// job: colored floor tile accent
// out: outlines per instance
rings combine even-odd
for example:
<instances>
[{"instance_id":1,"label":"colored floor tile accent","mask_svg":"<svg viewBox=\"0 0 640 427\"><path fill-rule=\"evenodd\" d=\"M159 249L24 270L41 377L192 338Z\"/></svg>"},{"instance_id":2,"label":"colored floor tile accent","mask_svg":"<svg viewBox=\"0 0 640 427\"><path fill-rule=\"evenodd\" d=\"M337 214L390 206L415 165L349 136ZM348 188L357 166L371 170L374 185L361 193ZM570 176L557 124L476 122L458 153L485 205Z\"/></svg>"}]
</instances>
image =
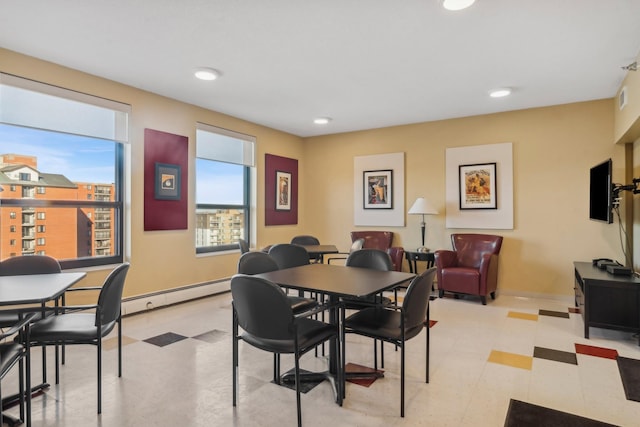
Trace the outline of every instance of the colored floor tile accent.
<instances>
[{"instance_id":1,"label":"colored floor tile accent","mask_svg":"<svg viewBox=\"0 0 640 427\"><path fill-rule=\"evenodd\" d=\"M626 397L629 400L640 402L640 360L623 357L618 357L617 360L618 366L622 381Z\"/></svg>"},{"instance_id":2,"label":"colored floor tile accent","mask_svg":"<svg viewBox=\"0 0 640 427\"><path fill-rule=\"evenodd\" d=\"M536 358L577 365L577 357L575 353L568 352L557 350L540 347L534 347L534 357Z\"/></svg>"},{"instance_id":3,"label":"colored floor tile accent","mask_svg":"<svg viewBox=\"0 0 640 427\"><path fill-rule=\"evenodd\" d=\"M215 343L227 339L230 335L226 332L218 330L211 330L213 331L206 332L202 334L192 337L192 338L196 339L210 343Z\"/></svg>"},{"instance_id":4,"label":"colored floor tile accent","mask_svg":"<svg viewBox=\"0 0 640 427\"><path fill-rule=\"evenodd\" d=\"M439 322L435 320L430 320L429 322L429 326L430 328L434 326Z\"/></svg>"},{"instance_id":5,"label":"colored floor tile accent","mask_svg":"<svg viewBox=\"0 0 640 427\"><path fill-rule=\"evenodd\" d=\"M509 311L507 317L515 318L519 319L536 321L538 320L538 316L537 314L525 313L521 312Z\"/></svg>"},{"instance_id":6,"label":"colored floor tile accent","mask_svg":"<svg viewBox=\"0 0 640 427\"><path fill-rule=\"evenodd\" d=\"M170 332L143 340L145 342L161 347L186 339L187 337L177 334Z\"/></svg>"},{"instance_id":7,"label":"colored floor tile accent","mask_svg":"<svg viewBox=\"0 0 640 427\"><path fill-rule=\"evenodd\" d=\"M102 345L103 350L108 350L117 349L118 347L118 339L119 338L115 337L114 338L110 338L105 340L103 340ZM137 342L139 341L135 339L124 335L121 337L122 341L122 345L123 347L130 344Z\"/></svg>"},{"instance_id":8,"label":"colored floor tile accent","mask_svg":"<svg viewBox=\"0 0 640 427\"><path fill-rule=\"evenodd\" d=\"M306 393L311 390L324 381L324 379L314 380L307 380L300 382L300 393ZM295 369L293 368L284 374L286 375L290 375L293 381L281 381L279 385L290 389L295 391L295 381L293 380L294 376ZM311 373L311 372L300 368L300 374Z\"/></svg>"},{"instance_id":9,"label":"colored floor tile accent","mask_svg":"<svg viewBox=\"0 0 640 427\"><path fill-rule=\"evenodd\" d=\"M568 413L544 407L512 399L511 398L504 426L507 427L539 427L543 426L582 427L615 427L614 425L591 419Z\"/></svg>"},{"instance_id":10,"label":"colored floor tile accent","mask_svg":"<svg viewBox=\"0 0 640 427\"><path fill-rule=\"evenodd\" d=\"M494 350L492 350L489 356L488 361L494 363L505 365L522 369L528 370L532 370L532 364L533 358L529 356L505 352Z\"/></svg>"},{"instance_id":11,"label":"colored floor tile accent","mask_svg":"<svg viewBox=\"0 0 640 427\"><path fill-rule=\"evenodd\" d=\"M568 310L569 313L580 313L580 309L576 307L569 307Z\"/></svg>"},{"instance_id":12,"label":"colored floor tile accent","mask_svg":"<svg viewBox=\"0 0 640 427\"><path fill-rule=\"evenodd\" d=\"M618 356L617 350L580 344L576 343L575 345L576 353L580 354L609 359L616 360Z\"/></svg>"},{"instance_id":13,"label":"colored floor tile accent","mask_svg":"<svg viewBox=\"0 0 640 427\"><path fill-rule=\"evenodd\" d=\"M372 368L352 363L347 363L345 366L345 373L374 373L376 372L381 373L385 372L382 370L377 370L377 371ZM377 377L373 375L369 377L357 378L349 378L345 381L356 384L361 386L368 387L376 381Z\"/></svg>"},{"instance_id":14,"label":"colored floor tile accent","mask_svg":"<svg viewBox=\"0 0 640 427\"><path fill-rule=\"evenodd\" d=\"M560 312L556 311L544 310L540 309L542 310L539 310L539 315L543 315L546 316L564 318L569 319L570 317L568 312Z\"/></svg>"}]
</instances>

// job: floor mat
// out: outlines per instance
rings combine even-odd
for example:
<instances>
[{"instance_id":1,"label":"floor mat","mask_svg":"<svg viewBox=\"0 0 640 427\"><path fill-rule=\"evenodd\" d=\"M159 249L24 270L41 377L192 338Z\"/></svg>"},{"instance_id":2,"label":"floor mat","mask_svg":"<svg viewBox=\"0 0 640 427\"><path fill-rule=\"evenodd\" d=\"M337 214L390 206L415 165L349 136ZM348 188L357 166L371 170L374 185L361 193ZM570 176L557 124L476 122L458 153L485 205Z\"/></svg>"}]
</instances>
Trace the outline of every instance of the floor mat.
<instances>
[{"instance_id":1,"label":"floor mat","mask_svg":"<svg viewBox=\"0 0 640 427\"><path fill-rule=\"evenodd\" d=\"M618 367L627 399L640 402L640 360L622 357L617 358Z\"/></svg>"},{"instance_id":2,"label":"floor mat","mask_svg":"<svg viewBox=\"0 0 640 427\"><path fill-rule=\"evenodd\" d=\"M504 426L507 427L607 427L618 427L614 425L556 410L511 399Z\"/></svg>"}]
</instances>

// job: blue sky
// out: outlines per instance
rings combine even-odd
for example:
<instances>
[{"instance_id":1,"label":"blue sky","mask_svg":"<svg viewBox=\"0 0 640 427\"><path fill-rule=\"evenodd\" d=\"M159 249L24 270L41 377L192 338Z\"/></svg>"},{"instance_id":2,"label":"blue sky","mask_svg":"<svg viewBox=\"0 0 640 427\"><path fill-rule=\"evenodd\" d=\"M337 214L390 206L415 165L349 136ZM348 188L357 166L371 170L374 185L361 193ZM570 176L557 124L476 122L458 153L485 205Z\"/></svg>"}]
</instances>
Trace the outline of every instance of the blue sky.
<instances>
[{"instance_id":1,"label":"blue sky","mask_svg":"<svg viewBox=\"0 0 640 427\"><path fill-rule=\"evenodd\" d=\"M55 173L64 175L73 182L114 183L114 168L115 142L79 136L0 124L0 154L17 154L37 156L37 170L44 173Z\"/></svg>"},{"instance_id":2,"label":"blue sky","mask_svg":"<svg viewBox=\"0 0 640 427\"><path fill-rule=\"evenodd\" d=\"M0 124L0 154L17 154L37 156L37 168L40 172L61 174L74 182L113 183L115 174L114 167L115 143L111 141L15 126ZM204 161L197 159L196 168L200 185L196 185L196 202L201 203L242 204L243 184L243 166L217 162Z\"/></svg>"}]
</instances>

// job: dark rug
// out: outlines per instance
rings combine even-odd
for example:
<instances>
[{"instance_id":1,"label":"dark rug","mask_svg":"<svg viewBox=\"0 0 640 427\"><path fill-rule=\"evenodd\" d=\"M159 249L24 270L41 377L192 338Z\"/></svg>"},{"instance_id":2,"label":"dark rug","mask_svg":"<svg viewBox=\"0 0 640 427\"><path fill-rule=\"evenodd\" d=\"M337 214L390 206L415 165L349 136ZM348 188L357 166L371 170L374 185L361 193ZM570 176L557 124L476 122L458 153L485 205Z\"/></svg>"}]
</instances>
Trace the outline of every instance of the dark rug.
<instances>
[{"instance_id":1,"label":"dark rug","mask_svg":"<svg viewBox=\"0 0 640 427\"><path fill-rule=\"evenodd\" d=\"M619 427L614 425L583 417L520 401L511 399L504 426L507 427L601 427Z\"/></svg>"},{"instance_id":2,"label":"dark rug","mask_svg":"<svg viewBox=\"0 0 640 427\"><path fill-rule=\"evenodd\" d=\"M627 399L640 402L640 360L618 356L617 361L620 374Z\"/></svg>"}]
</instances>

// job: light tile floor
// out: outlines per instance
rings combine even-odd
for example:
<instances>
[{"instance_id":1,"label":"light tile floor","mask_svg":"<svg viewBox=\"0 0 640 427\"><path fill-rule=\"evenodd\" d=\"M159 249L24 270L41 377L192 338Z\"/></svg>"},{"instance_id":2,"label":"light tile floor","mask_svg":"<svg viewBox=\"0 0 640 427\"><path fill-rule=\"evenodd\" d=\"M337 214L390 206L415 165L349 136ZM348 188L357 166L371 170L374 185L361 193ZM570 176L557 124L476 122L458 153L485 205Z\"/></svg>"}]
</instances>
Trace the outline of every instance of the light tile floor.
<instances>
[{"instance_id":1,"label":"light tile floor","mask_svg":"<svg viewBox=\"0 0 640 427\"><path fill-rule=\"evenodd\" d=\"M304 426L502 426L511 398L623 426L637 426L640 419L640 402L626 400L615 359L589 355L591 347L610 349L625 357L640 359L640 348L633 334L591 328L591 340L584 339L581 314L572 313L565 318L542 313L570 313L566 302L501 295L484 307L477 299L437 299L431 302L431 318L438 322L432 327L430 383L424 384L424 333L408 342L406 382L406 418L399 418L399 353L387 344L385 354L385 377L368 387L347 383L347 398L342 408L335 404L329 384L325 382L302 396L302 414ZM117 377L117 351L111 338L104 349L103 414L96 415L96 370L95 348L90 346L67 346L67 364L61 368L61 382L33 400L33 426L95 426L100 427L155 426L290 426L296 423L295 392L272 383L272 356L240 342L239 404L232 408L230 293L212 297L127 317L124 321L124 371L122 379ZM347 362L372 366L373 353L371 341L357 336L347 336ZM302 369L323 370L326 362L311 352L303 357ZM34 351L33 377L40 379L40 349ZM15 378L10 376L2 382L4 394L15 389ZM145 341L168 333L186 337L170 344L170 335L155 339L161 346ZM293 365L292 357L282 356L283 371ZM53 378L53 355L49 359L49 377ZM572 354L578 364L570 362Z\"/></svg>"}]
</instances>

